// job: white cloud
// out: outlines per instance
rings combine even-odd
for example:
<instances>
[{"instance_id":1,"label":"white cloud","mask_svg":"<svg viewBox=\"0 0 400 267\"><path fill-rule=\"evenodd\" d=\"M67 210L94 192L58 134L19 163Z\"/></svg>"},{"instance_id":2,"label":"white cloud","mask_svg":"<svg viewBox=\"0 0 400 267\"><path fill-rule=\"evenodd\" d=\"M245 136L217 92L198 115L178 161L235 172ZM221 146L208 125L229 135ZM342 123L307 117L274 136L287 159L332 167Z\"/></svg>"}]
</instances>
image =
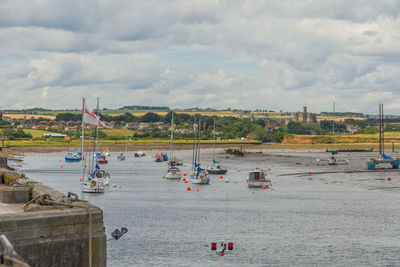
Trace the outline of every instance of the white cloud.
<instances>
[{"instance_id":1,"label":"white cloud","mask_svg":"<svg viewBox=\"0 0 400 267\"><path fill-rule=\"evenodd\" d=\"M400 21L400 3L394 0L357 0L353 1L301 0L282 1L254 0L204 0L188 1L180 0L166 1L98 0L80 1L44 0L26 1L4 0L0 6L0 91L2 95L0 105L4 107L79 107L81 98L100 96L107 107L118 107L126 105L169 105L176 107L256 108L297 110L306 102L312 111L329 110L334 97L339 109L375 113L371 108L381 101L387 103L387 112L400 113L394 99L399 98L400 70L400 35L398 28Z\"/></svg>"}]
</instances>

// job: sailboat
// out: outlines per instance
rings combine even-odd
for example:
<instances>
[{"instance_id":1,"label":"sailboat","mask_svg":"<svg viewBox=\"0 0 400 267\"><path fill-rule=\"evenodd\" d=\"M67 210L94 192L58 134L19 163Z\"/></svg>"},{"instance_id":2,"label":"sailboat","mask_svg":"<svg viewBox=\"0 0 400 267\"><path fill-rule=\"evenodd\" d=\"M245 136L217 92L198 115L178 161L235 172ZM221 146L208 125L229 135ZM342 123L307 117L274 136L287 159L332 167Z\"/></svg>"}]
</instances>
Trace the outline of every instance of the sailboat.
<instances>
[{"instance_id":1,"label":"sailboat","mask_svg":"<svg viewBox=\"0 0 400 267\"><path fill-rule=\"evenodd\" d=\"M322 165L326 165L324 164L326 161L327 165L345 165L349 164L349 160L347 159L341 159L336 156L337 154L338 156L338 152L336 148L336 143L334 135L335 135L335 119L334 121L335 115L335 102L333 102L333 111L332 130L332 143L334 148L333 149L331 152L331 156L329 159L323 160L317 159L317 164Z\"/></svg>"},{"instance_id":2,"label":"sailboat","mask_svg":"<svg viewBox=\"0 0 400 267\"><path fill-rule=\"evenodd\" d=\"M121 161L127 160L126 159L126 157L122 151L119 156L116 158ZM126 147L125 152L127 155L127 136L126 139Z\"/></svg>"},{"instance_id":3,"label":"sailboat","mask_svg":"<svg viewBox=\"0 0 400 267\"><path fill-rule=\"evenodd\" d=\"M383 104L379 104L379 154L378 158L372 157L366 162L367 168L370 169L374 169L380 165L378 164L390 164L392 168L396 169L400 169L400 158L396 156L397 157L392 157L385 154L385 149L384 128L384 119Z\"/></svg>"},{"instance_id":4,"label":"sailboat","mask_svg":"<svg viewBox=\"0 0 400 267\"><path fill-rule=\"evenodd\" d=\"M214 121L213 138L214 142L213 147L213 160L211 166L207 168L208 173L213 174L226 174L228 170L225 168L223 168L220 162L216 160L216 156L215 141L216 122L215 117L214 116Z\"/></svg>"},{"instance_id":5,"label":"sailboat","mask_svg":"<svg viewBox=\"0 0 400 267\"><path fill-rule=\"evenodd\" d=\"M199 124L197 128L196 123L196 117L194 117L194 140L193 149L192 168L191 177L192 183L197 184L209 184L210 182L210 178L208 172L204 169L201 168L200 159L200 143L199 145L200 133L201 119L199 119Z\"/></svg>"},{"instance_id":6,"label":"sailboat","mask_svg":"<svg viewBox=\"0 0 400 267\"><path fill-rule=\"evenodd\" d=\"M82 162L82 171L83 177L81 187L82 192L87 193L104 193L103 183L96 177L92 177L89 166L89 172L90 173L86 173L86 168L87 164L86 159L88 160L90 165L94 160L94 153L88 151L89 157L83 157L86 158ZM98 116L95 115L93 111L86 107L85 99L83 99L83 105L82 112L83 112L82 119L82 135L81 139L82 147L81 151L84 156L84 142L85 134L84 136L85 127L85 123L90 126L95 125L97 126L99 122Z\"/></svg>"},{"instance_id":7,"label":"sailboat","mask_svg":"<svg viewBox=\"0 0 400 267\"><path fill-rule=\"evenodd\" d=\"M182 175L181 171L180 170L176 165L176 161L174 159L174 145L173 147L174 142L174 138L173 134L174 130L173 122L174 118L174 114L172 111L171 126L171 131L170 150L170 160L169 167L165 174L164 173L164 178L169 179L180 179Z\"/></svg>"}]
</instances>

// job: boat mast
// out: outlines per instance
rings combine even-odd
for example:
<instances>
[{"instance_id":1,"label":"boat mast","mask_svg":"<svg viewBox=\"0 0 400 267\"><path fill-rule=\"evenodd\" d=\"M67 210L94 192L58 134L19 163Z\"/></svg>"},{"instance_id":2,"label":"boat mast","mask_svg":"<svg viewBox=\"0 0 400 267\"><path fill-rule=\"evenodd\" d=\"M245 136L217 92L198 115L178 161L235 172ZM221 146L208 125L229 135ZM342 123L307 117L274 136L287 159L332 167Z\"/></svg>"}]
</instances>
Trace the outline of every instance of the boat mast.
<instances>
[{"instance_id":1,"label":"boat mast","mask_svg":"<svg viewBox=\"0 0 400 267\"><path fill-rule=\"evenodd\" d=\"M333 150L336 150L336 145L334 137L335 131L335 120L334 122L335 116L335 101L333 101L333 113L332 128L332 144L334 145Z\"/></svg>"},{"instance_id":2,"label":"boat mast","mask_svg":"<svg viewBox=\"0 0 400 267\"><path fill-rule=\"evenodd\" d=\"M201 116L199 119L198 138L198 143L197 148L198 146L197 150L198 154L198 165L200 165L200 147L201 133L201 129L200 131L201 125Z\"/></svg>"},{"instance_id":3,"label":"boat mast","mask_svg":"<svg viewBox=\"0 0 400 267\"><path fill-rule=\"evenodd\" d=\"M197 133L196 124L196 118L194 114L194 122L193 127L194 139L193 146L192 163L192 170L194 170L195 161L196 161L197 152L195 152L196 148L196 131Z\"/></svg>"},{"instance_id":4,"label":"boat mast","mask_svg":"<svg viewBox=\"0 0 400 267\"><path fill-rule=\"evenodd\" d=\"M213 147L213 163L214 165L216 154L216 148L215 139L216 123L216 119L214 115L214 119L213 132L213 138L214 142Z\"/></svg>"},{"instance_id":5,"label":"boat mast","mask_svg":"<svg viewBox=\"0 0 400 267\"><path fill-rule=\"evenodd\" d=\"M171 161L174 161L174 156L173 152L174 153L173 141L174 135L173 137L174 127L173 129L174 114L172 110L171 126L171 133L170 148Z\"/></svg>"},{"instance_id":6,"label":"boat mast","mask_svg":"<svg viewBox=\"0 0 400 267\"><path fill-rule=\"evenodd\" d=\"M385 143L384 134L384 111L383 104L381 104L382 107L381 108L382 114L381 115L382 131L382 151L384 154L384 147Z\"/></svg>"},{"instance_id":7,"label":"boat mast","mask_svg":"<svg viewBox=\"0 0 400 267\"><path fill-rule=\"evenodd\" d=\"M96 129L96 136L95 143L96 141L95 145L96 143L95 152L99 151L98 150L98 124L97 122ZM99 97L97 97L97 104L96 115L98 118L99 114Z\"/></svg>"},{"instance_id":8,"label":"boat mast","mask_svg":"<svg viewBox=\"0 0 400 267\"><path fill-rule=\"evenodd\" d=\"M382 124L381 119L382 121L381 113L382 115L382 108L380 103L379 106L379 114L378 118L379 128L379 154L382 155Z\"/></svg>"},{"instance_id":9,"label":"boat mast","mask_svg":"<svg viewBox=\"0 0 400 267\"><path fill-rule=\"evenodd\" d=\"M83 174L82 180L83 182L85 172L85 168L86 158L84 154L84 120L83 116L84 114L85 98L83 98L82 103L82 122L81 126L82 130L81 143L82 144L81 153L82 171L82 176Z\"/></svg>"}]
</instances>

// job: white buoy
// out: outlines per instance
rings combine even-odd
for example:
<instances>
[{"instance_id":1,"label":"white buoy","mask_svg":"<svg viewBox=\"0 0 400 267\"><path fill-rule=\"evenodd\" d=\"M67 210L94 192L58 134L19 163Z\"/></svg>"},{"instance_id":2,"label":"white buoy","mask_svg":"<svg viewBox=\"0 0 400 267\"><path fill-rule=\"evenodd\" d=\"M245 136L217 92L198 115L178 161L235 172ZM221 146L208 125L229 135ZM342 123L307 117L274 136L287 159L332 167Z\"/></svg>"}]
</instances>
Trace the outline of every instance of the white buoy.
<instances>
[{"instance_id":1,"label":"white buoy","mask_svg":"<svg viewBox=\"0 0 400 267\"><path fill-rule=\"evenodd\" d=\"M112 184L112 187L116 187L116 184Z\"/></svg>"},{"instance_id":2,"label":"white buoy","mask_svg":"<svg viewBox=\"0 0 400 267\"><path fill-rule=\"evenodd\" d=\"M242 170L240 169L236 170L239 172Z\"/></svg>"},{"instance_id":3,"label":"white buoy","mask_svg":"<svg viewBox=\"0 0 400 267\"><path fill-rule=\"evenodd\" d=\"M229 183L229 179L227 177L225 180L225 183Z\"/></svg>"}]
</instances>

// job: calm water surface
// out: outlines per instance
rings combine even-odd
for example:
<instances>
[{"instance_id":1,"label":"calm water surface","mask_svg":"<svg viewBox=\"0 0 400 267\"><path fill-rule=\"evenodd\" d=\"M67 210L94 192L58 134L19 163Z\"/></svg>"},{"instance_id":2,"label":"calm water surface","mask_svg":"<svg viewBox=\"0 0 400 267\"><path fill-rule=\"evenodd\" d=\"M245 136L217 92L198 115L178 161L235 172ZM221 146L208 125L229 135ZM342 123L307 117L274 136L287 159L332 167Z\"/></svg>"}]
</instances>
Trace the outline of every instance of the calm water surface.
<instances>
[{"instance_id":1,"label":"calm water surface","mask_svg":"<svg viewBox=\"0 0 400 267\"><path fill-rule=\"evenodd\" d=\"M81 196L103 209L107 237L116 228L127 227L130 231L119 240L108 241L108 266L218 266L218 256L210 251L210 242L225 239L234 243L234 251L225 257L225 266L292 266L329 265L343 266L400 265L400 190L399 173L390 171L376 172L342 173L346 170L365 170L364 161L371 155L363 153L342 155L350 159L352 164L345 166L316 166L315 158L328 156L321 153L267 153L241 158L223 155L218 156L228 169L229 184L214 175L209 186L166 180L161 178L166 168L166 163L156 163L151 156L152 152L148 151L146 157L134 159L131 151L125 161L121 162L116 159L118 153L112 153L108 165L102 167L111 172L111 183L123 188L108 187L103 195L86 194ZM64 163L63 158L66 153L28 154L22 163L13 164L29 177L62 191L80 193L81 163ZM249 190L246 184L247 172L258 165L264 169L269 168L274 190ZM184 160L183 172L188 173L191 166L191 151L176 151L177 157ZM211 162L212 155L206 150L201 162ZM337 171L338 173L318 173L324 171ZM387 176L393 177L391 183L386 180ZM191 186L193 191L186 191L187 186ZM282 176L291 173L303 174Z\"/></svg>"}]
</instances>

